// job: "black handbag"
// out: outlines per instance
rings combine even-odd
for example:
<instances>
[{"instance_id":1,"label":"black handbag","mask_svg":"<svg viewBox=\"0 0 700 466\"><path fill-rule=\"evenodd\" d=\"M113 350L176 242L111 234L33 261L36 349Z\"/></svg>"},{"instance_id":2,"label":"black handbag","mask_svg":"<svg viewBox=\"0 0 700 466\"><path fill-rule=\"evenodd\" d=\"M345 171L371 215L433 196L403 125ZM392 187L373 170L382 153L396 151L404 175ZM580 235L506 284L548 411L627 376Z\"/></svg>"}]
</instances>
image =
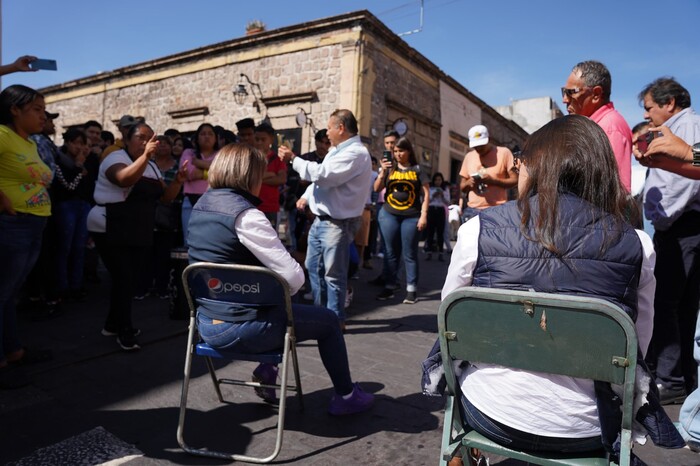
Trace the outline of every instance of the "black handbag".
<instances>
[{"instance_id":1,"label":"black handbag","mask_svg":"<svg viewBox=\"0 0 700 466\"><path fill-rule=\"evenodd\" d=\"M165 203L158 200L155 210L155 229L159 231L169 232L173 232L179 229L178 209L180 208L180 204L175 202Z\"/></svg>"}]
</instances>

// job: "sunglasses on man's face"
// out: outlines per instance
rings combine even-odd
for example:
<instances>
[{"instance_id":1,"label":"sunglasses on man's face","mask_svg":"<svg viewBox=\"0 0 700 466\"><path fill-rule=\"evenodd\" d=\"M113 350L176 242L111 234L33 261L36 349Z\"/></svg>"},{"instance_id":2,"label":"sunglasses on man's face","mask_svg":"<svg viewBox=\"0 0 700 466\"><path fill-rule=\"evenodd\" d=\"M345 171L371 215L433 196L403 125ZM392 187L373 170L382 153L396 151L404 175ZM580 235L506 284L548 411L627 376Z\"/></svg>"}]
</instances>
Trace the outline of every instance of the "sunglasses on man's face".
<instances>
[{"instance_id":1,"label":"sunglasses on man's face","mask_svg":"<svg viewBox=\"0 0 700 466\"><path fill-rule=\"evenodd\" d=\"M562 87L561 90L562 97L567 96L570 98L588 88L568 88Z\"/></svg>"}]
</instances>

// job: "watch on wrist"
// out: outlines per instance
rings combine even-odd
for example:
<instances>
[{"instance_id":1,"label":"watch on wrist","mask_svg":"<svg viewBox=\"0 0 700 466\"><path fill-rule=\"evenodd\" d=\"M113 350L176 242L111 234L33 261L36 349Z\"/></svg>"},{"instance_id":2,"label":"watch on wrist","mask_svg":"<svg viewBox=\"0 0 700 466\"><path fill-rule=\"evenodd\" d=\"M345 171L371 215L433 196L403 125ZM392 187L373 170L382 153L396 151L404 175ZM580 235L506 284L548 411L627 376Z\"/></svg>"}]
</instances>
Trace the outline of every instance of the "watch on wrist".
<instances>
[{"instance_id":1,"label":"watch on wrist","mask_svg":"<svg viewBox=\"0 0 700 466\"><path fill-rule=\"evenodd\" d=\"M692 156L693 154L692 165L695 166L700 166L700 143L697 143L692 146Z\"/></svg>"}]
</instances>

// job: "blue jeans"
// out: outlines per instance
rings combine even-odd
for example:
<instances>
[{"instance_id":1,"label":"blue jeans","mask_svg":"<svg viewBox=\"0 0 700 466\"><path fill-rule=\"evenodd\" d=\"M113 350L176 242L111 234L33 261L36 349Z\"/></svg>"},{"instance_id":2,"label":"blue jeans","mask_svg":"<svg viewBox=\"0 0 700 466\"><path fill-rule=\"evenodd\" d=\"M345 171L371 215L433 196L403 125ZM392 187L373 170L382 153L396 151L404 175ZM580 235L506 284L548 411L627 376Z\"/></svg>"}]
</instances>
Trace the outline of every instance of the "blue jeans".
<instances>
[{"instance_id":1,"label":"blue jeans","mask_svg":"<svg viewBox=\"0 0 700 466\"><path fill-rule=\"evenodd\" d=\"M15 304L19 292L27 277L37 260L41 249L42 235L47 221L47 217L19 213L16 215L0 214L0 347L2 351L0 355L0 361L5 360L5 355L19 350L22 346L18 336Z\"/></svg>"},{"instance_id":2,"label":"blue jeans","mask_svg":"<svg viewBox=\"0 0 700 466\"><path fill-rule=\"evenodd\" d=\"M54 206L54 219L56 223L57 245L56 257L57 267L57 287L59 292L65 292L69 290L79 290L82 286L85 250L88 236L87 225L87 216L91 207L87 201L79 200L71 200L58 203Z\"/></svg>"},{"instance_id":3,"label":"blue jeans","mask_svg":"<svg viewBox=\"0 0 700 466\"><path fill-rule=\"evenodd\" d=\"M296 341L317 340L319 353L333 384L336 393L343 395L350 393L353 389L345 343L336 314L326 308L310 305L292 304ZM199 333L203 340L214 347L249 353L258 353L280 349L286 327L286 316L280 311L266 319L260 317L256 320L242 323L227 323L213 324L211 319L199 314L197 315Z\"/></svg>"},{"instance_id":4,"label":"blue jeans","mask_svg":"<svg viewBox=\"0 0 700 466\"><path fill-rule=\"evenodd\" d=\"M359 218L340 220L323 220L316 218L310 228L308 236L308 244L305 265L308 271L315 305L327 307L336 313L340 322L345 320L344 306L345 296L347 289L347 275L349 263L349 245L359 224Z\"/></svg>"},{"instance_id":5,"label":"blue jeans","mask_svg":"<svg viewBox=\"0 0 700 466\"><path fill-rule=\"evenodd\" d=\"M695 443L698 446L700 446L700 388L696 388L685 400L681 408L679 415L679 426L678 430L686 441ZM698 374L700 381L700 313L696 322L694 342L694 358L699 365Z\"/></svg>"},{"instance_id":6,"label":"blue jeans","mask_svg":"<svg viewBox=\"0 0 700 466\"><path fill-rule=\"evenodd\" d=\"M400 257L403 256L406 272L407 289L415 292L419 276L418 252L419 233L417 229L418 217L405 217L394 215L383 209L379 213L379 226L385 247L384 262L384 276L386 287L392 287L396 285Z\"/></svg>"},{"instance_id":7,"label":"blue jeans","mask_svg":"<svg viewBox=\"0 0 700 466\"><path fill-rule=\"evenodd\" d=\"M544 451L570 453L596 451L603 449L600 436L585 438L564 438L543 436L521 431L505 425L490 418L478 410L466 397L461 395L461 407L464 421L477 432L495 442L509 448L519 450Z\"/></svg>"},{"instance_id":8,"label":"blue jeans","mask_svg":"<svg viewBox=\"0 0 700 466\"><path fill-rule=\"evenodd\" d=\"M181 209L181 218L183 239L184 245L187 246L188 226L190 217L192 212L193 206L186 194L183 198Z\"/></svg>"}]
</instances>

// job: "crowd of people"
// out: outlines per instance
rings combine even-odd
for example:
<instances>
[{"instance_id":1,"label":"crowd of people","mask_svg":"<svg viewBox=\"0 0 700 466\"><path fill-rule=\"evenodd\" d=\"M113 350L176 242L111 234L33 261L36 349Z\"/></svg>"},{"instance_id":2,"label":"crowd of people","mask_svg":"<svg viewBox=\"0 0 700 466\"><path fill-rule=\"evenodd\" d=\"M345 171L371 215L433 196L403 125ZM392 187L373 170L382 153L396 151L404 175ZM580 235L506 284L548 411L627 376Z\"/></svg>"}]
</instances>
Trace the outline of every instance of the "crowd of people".
<instances>
[{"instance_id":1,"label":"crowd of people","mask_svg":"<svg viewBox=\"0 0 700 466\"><path fill-rule=\"evenodd\" d=\"M0 389L27 385L19 365L49 359L51 354L21 346L14 306L23 288L30 299L42 298L46 315L59 314L61 301L85 299L85 280L96 278L95 249L109 274L111 283L109 307L102 332L128 351L139 349L138 330L131 318L132 301L149 295L170 298L168 252L178 244L189 248L190 260L263 265L281 273L294 293L306 288L314 306L294 305L298 339L315 339L336 392L329 407L330 414L351 414L369 409L374 398L352 382L343 334L352 294L349 280L358 267L373 268L371 257L382 255L382 272L370 282L381 287L377 300L391 300L404 282L403 304L414 304L419 298L419 241L424 240L424 259L444 261L456 226L459 232L443 289L443 297L460 286L524 289L604 298L618 305L635 320L640 342L640 369L653 383L640 389L654 423L642 423L656 444L668 447L700 446L697 388L700 284L700 167L700 117L690 108L690 93L673 78L658 78L638 94L648 124L630 128L611 102L611 76L604 64L587 60L574 66L560 93L570 115L553 121L529 136L520 158L494 141L485 125L476 125L468 131L469 144L454 188L417 161L412 140L391 130L384 135L384 156L373 157L361 140L355 115L345 108L331 113L326 129L315 133L315 151L300 155L278 140L271 124L246 118L236 123L237 133L205 122L189 137L172 128L158 135L144 120L125 114L118 121L119 139L93 121L66 130L60 149L52 142L55 114L48 111L41 93L22 85L9 86L0 93L0 258L7 266L0 271ZM467 422L486 437L520 448L566 451L615 450L614 397L609 388L593 382L518 372L476 363L461 374L462 406ZM280 314L258 315L241 323L199 310L197 320L201 336L214 346L266 352L279 338ZM631 157L649 168L641 204L655 231L653 240L640 229L639 202L631 194ZM660 406L683 401L681 437ZM253 378L269 385L277 378L276 366L260 365ZM51 276L36 288L28 276L39 262L38 273ZM0 72L24 71L32 57L24 57ZM543 397L521 399L523 385ZM286 245L280 241L281 219L285 219ZM275 390L263 389L259 395L272 401Z\"/></svg>"},{"instance_id":2,"label":"crowd of people","mask_svg":"<svg viewBox=\"0 0 700 466\"><path fill-rule=\"evenodd\" d=\"M220 215L211 215L209 203L219 193L232 189L240 194L243 178L254 176L258 167L262 167L258 186L246 185L262 218L251 215L240 229L230 228L218 245L224 249L231 239L240 240L248 250L259 251L259 263L280 268L283 255L294 277L288 277L295 293L309 280L313 307L295 303L294 312L298 339L315 338L337 392L328 411L340 415L367 410L374 398L351 381L343 334L351 263L371 268L372 251L365 257L371 230L377 241L376 215L372 215L377 198L370 186L377 176L367 149L360 143L355 117L348 110L339 110L330 117L328 128L315 134L316 151L298 156L283 146L274 152L275 129L268 123L246 118L237 122L237 133L203 122L190 137L171 128L157 135L144 119L125 114L117 121L118 139L93 120L65 130L60 148L54 142L56 113L48 112L42 94L23 85L13 85L0 94L3 117L1 204L3 255L10 265L2 295L2 339L4 359L0 362L0 388L18 388L30 382L20 366L52 359L51 351L25 349L19 340L15 304L22 299L25 305L31 305L37 318L56 318L73 301L84 301L89 290L85 282L99 279L96 261L89 256L97 254L109 275L109 304L101 334L113 338L124 351L138 350L141 331L132 319L132 303L150 296L172 299L170 250L178 246L187 246L191 260L221 260L211 252L211 231ZM203 312L198 318L201 336L206 339L232 326L217 327L218 322L207 322ZM263 365L254 371L254 379L269 382L277 377L277 368ZM282 207L287 215L287 245L280 243L278 222ZM253 337L256 344L276 345L275 333L265 333L267 341L244 328L243 333ZM263 159L241 171L234 171L241 156ZM262 397L273 401L275 392L260 390ZM39 286L33 286L32 274L37 274ZM220 337L211 343L221 347ZM235 339L242 346L247 340Z\"/></svg>"}]
</instances>

